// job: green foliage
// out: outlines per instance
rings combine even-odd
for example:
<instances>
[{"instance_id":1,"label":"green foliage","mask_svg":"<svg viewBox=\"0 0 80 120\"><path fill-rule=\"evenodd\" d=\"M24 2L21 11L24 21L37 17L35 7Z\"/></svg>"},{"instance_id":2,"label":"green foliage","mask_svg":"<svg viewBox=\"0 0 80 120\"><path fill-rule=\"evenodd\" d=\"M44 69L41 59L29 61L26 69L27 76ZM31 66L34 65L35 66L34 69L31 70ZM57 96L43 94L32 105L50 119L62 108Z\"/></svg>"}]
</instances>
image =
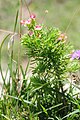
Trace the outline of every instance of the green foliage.
<instances>
[{"instance_id":1,"label":"green foliage","mask_svg":"<svg viewBox=\"0 0 80 120\"><path fill-rule=\"evenodd\" d=\"M33 74L31 78L32 91L30 96L33 97L33 103L36 104L36 108L30 108L31 112L34 109L34 115L36 111L37 112L38 112L39 119L42 120L42 119L46 120L50 118L56 119L59 117L63 119L68 117L76 113L76 111L73 111L72 113L69 113L74 106L75 109L75 105L71 105L72 103L69 102L68 97L66 91L65 92L63 88L64 84L64 81L68 78L67 73L75 71L79 68L79 63L70 59L70 54L71 54L73 49L71 45L67 42L66 41L66 35L61 33L61 32L59 29L55 28L50 28L48 29L43 26L39 25L39 27L42 29L35 29L37 24L34 18L32 21L29 26L27 23L26 25L28 28L28 34L22 35L22 39L21 43L26 46L27 52L29 57L33 58L34 63L36 63L34 68L33 70ZM57 106L58 104L62 104L59 106L54 108L55 104ZM30 31L32 31L32 34L30 34L29 35ZM68 113L70 114L68 115L67 115ZM33 22L34 20L34 24ZM25 26L25 23L24 24ZM72 95L72 92L71 93ZM40 112L41 111L43 112Z\"/></svg>"}]
</instances>

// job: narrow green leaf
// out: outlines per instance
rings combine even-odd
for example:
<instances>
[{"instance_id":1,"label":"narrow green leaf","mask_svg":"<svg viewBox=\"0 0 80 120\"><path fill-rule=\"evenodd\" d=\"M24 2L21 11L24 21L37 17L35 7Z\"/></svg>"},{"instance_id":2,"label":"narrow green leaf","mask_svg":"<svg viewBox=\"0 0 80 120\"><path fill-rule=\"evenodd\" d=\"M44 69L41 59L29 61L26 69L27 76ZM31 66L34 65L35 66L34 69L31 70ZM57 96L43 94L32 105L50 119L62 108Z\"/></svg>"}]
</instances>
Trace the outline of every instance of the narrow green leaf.
<instances>
[{"instance_id":1,"label":"narrow green leaf","mask_svg":"<svg viewBox=\"0 0 80 120\"><path fill-rule=\"evenodd\" d=\"M0 115L3 117L7 120L12 120L10 119L6 116L3 114Z\"/></svg>"},{"instance_id":2,"label":"narrow green leaf","mask_svg":"<svg viewBox=\"0 0 80 120\"><path fill-rule=\"evenodd\" d=\"M23 101L25 103L30 104L36 107L36 106L32 104L33 103L27 100L24 100L24 99L13 96L9 95L4 95L4 96L15 99L16 100Z\"/></svg>"},{"instance_id":3,"label":"narrow green leaf","mask_svg":"<svg viewBox=\"0 0 80 120\"><path fill-rule=\"evenodd\" d=\"M35 89L32 90L32 92L36 92L35 91L40 89L49 83L44 83L46 84L43 84Z\"/></svg>"},{"instance_id":4,"label":"narrow green leaf","mask_svg":"<svg viewBox=\"0 0 80 120\"><path fill-rule=\"evenodd\" d=\"M76 109L76 110L63 117L62 120L64 119L77 113L80 113L80 110L78 109Z\"/></svg>"},{"instance_id":5,"label":"narrow green leaf","mask_svg":"<svg viewBox=\"0 0 80 120\"><path fill-rule=\"evenodd\" d=\"M42 108L45 114L48 115L47 110L41 105Z\"/></svg>"},{"instance_id":6,"label":"narrow green leaf","mask_svg":"<svg viewBox=\"0 0 80 120\"><path fill-rule=\"evenodd\" d=\"M29 58L25 71L25 76L27 72L30 64L30 60Z\"/></svg>"},{"instance_id":7,"label":"narrow green leaf","mask_svg":"<svg viewBox=\"0 0 80 120\"><path fill-rule=\"evenodd\" d=\"M48 120L54 120L54 118L49 117Z\"/></svg>"},{"instance_id":8,"label":"narrow green leaf","mask_svg":"<svg viewBox=\"0 0 80 120\"><path fill-rule=\"evenodd\" d=\"M59 103L61 104L58 104L49 108L45 109L47 110L50 110L60 106L64 103ZM42 113L42 111L39 112L35 114L34 115L34 116L38 115Z\"/></svg>"},{"instance_id":9,"label":"narrow green leaf","mask_svg":"<svg viewBox=\"0 0 80 120\"><path fill-rule=\"evenodd\" d=\"M18 19L18 16L19 10L17 10L15 22L14 27L14 33L16 30L17 23Z\"/></svg>"},{"instance_id":10,"label":"narrow green leaf","mask_svg":"<svg viewBox=\"0 0 80 120\"><path fill-rule=\"evenodd\" d=\"M62 120L62 119L56 116L56 119L58 120Z\"/></svg>"},{"instance_id":11,"label":"narrow green leaf","mask_svg":"<svg viewBox=\"0 0 80 120\"><path fill-rule=\"evenodd\" d=\"M1 58L2 54L1 56L1 50L3 46L4 43L9 36L11 34L8 34L2 41L2 42L0 46L0 67L1 75L4 82L5 80L5 79L3 75L1 64Z\"/></svg>"},{"instance_id":12,"label":"narrow green leaf","mask_svg":"<svg viewBox=\"0 0 80 120\"><path fill-rule=\"evenodd\" d=\"M0 46L0 51L2 47L7 38L11 35L9 33L2 41L1 45Z\"/></svg>"},{"instance_id":13,"label":"narrow green leaf","mask_svg":"<svg viewBox=\"0 0 80 120\"><path fill-rule=\"evenodd\" d=\"M25 79L25 75L22 65L20 65L20 69L23 76L23 79Z\"/></svg>"}]
</instances>

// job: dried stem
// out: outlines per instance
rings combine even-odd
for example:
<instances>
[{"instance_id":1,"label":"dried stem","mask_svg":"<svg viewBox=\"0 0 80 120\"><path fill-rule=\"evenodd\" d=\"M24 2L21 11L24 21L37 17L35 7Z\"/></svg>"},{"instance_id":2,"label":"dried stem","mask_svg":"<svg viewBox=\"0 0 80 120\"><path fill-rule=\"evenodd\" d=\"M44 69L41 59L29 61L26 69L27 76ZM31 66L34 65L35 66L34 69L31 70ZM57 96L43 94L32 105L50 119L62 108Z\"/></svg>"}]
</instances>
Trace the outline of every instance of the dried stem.
<instances>
[{"instance_id":1,"label":"dried stem","mask_svg":"<svg viewBox=\"0 0 80 120\"><path fill-rule=\"evenodd\" d=\"M20 33L15 33L11 31L3 30L5 29L0 29L0 32L12 34L18 34Z\"/></svg>"},{"instance_id":2,"label":"dried stem","mask_svg":"<svg viewBox=\"0 0 80 120\"><path fill-rule=\"evenodd\" d=\"M67 32L75 16L80 10L80 6L79 8L77 8L72 17L65 31L65 34Z\"/></svg>"},{"instance_id":3,"label":"dried stem","mask_svg":"<svg viewBox=\"0 0 80 120\"><path fill-rule=\"evenodd\" d=\"M20 22L22 18L22 0L20 0L20 10L19 23L19 41L21 38L21 26ZM20 46L18 46L18 81L20 78L20 70L19 72L20 64Z\"/></svg>"},{"instance_id":4,"label":"dried stem","mask_svg":"<svg viewBox=\"0 0 80 120\"><path fill-rule=\"evenodd\" d=\"M24 0L26 7L29 13L30 16L31 14L31 12L26 1Z\"/></svg>"}]
</instances>

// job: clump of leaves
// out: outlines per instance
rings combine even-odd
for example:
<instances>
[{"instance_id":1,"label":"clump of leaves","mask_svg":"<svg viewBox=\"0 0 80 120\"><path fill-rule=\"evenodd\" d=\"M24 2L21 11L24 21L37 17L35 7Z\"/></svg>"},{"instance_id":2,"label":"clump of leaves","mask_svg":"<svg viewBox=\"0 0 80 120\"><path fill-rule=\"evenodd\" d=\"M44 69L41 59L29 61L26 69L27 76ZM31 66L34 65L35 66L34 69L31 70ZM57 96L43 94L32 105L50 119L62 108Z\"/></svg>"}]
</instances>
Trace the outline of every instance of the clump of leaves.
<instances>
[{"instance_id":1,"label":"clump of leaves","mask_svg":"<svg viewBox=\"0 0 80 120\"><path fill-rule=\"evenodd\" d=\"M36 20L36 16L32 14L28 20L23 20L22 19L21 24L28 28L28 33L23 35L21 39L21 43L27 48L28 54L29 57L33 58L36 64L33 70L33 74L31 78L31 84L33 88L31 93L30 98L33 97L34 99L33 103L36 104L36 108L30 108L31 111L34 111L34 114L38 115L40 120L44 119L45 120L50 119L52 118L57 119L57 117L64 117L72 108L72 104L68 101L68 97L66 92L63 88L64 84L64 81L68 78L67 73L70 72L77 70L79 66L78 62L72 61L70 54L72 54L73 48L66 40L67 38L68 37L57 28L47 28L43 25L39 24L37 24Z\"/></svg>"}]
</instances>

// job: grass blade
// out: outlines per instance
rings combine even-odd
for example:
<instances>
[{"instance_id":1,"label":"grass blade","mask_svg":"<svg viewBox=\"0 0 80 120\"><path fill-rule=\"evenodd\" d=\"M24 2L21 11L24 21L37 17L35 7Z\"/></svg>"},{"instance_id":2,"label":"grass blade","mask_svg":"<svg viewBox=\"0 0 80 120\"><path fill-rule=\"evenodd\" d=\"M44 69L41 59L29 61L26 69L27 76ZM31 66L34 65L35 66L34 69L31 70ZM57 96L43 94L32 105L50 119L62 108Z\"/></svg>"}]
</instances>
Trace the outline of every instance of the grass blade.
<instances>
[{"instance_id":1,"label":"grass blade","mask_svg":"<svg viewBox=\"0 0 80 120\"><path fill-rule=\"evenodd\" d=\"M2 57L1 52L2 48L4 43L6 40L10 35L9 33L2 41L2 42L0 46L0 67L1 75L4 82L5 80L5 79L2 72L1 63L1 55Z\"/></svg>"},{"instance_id":2,"label":"grass blade","mask_svg":"<svg viewBox=\"0 0 80 120\"><path fill-rule=\"evenodd\" d=\"M16 30L18 18L19 10L17 10L15 22L14 27L14 33Z\"/></svg>"},{"instance_id":3,"label":"grass blade","mask_svg":"<svg viewBox=\"0 0 80 120\"><path fill-rule=\"evenodd\" d=\"M3 117L7 120L12 120L10 119L6 116L3 114L0 115Z\"/></svg>"},{"instance_id":4,"label":"grass blade","mask_svg":"<svg viewBox=\"0 0 80 120\"><path fill-rule=\"evenodd\" d=\"M76 109L76 110L63 117L62 120L64 119L77 113L80 113L80 110L78 109Z\"/></svg>"}]
</instances>

